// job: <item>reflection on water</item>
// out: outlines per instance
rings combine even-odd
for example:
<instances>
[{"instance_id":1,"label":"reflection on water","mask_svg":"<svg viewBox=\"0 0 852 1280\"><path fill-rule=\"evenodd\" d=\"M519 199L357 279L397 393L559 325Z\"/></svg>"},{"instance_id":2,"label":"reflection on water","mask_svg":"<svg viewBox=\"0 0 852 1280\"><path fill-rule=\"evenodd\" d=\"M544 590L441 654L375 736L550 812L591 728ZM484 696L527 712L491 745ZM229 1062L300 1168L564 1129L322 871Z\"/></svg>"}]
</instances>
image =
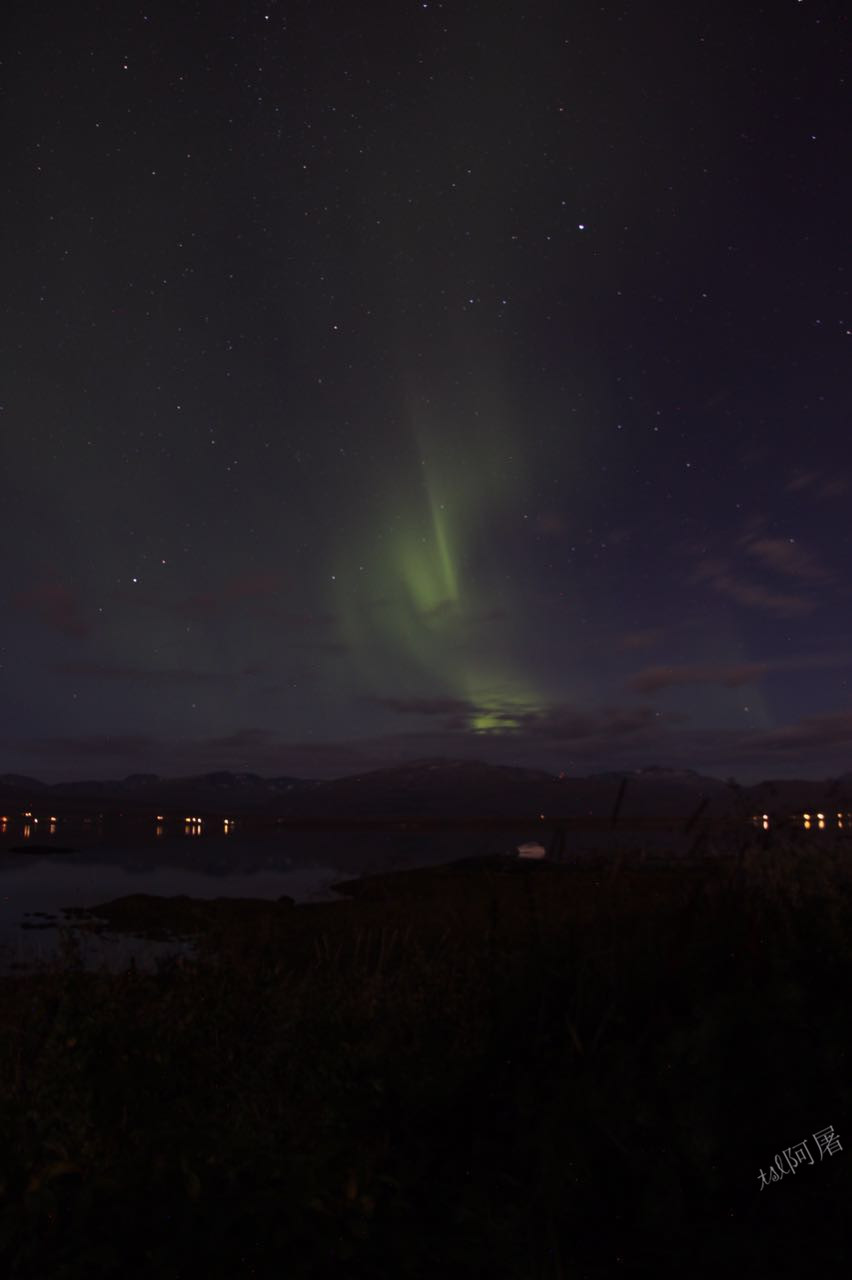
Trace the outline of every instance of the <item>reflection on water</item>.
<instances>
[{"instance_id":1,"label":"reflection on water","mask_svg":"<svg viewBox=\"0 0 852 1280\"><path fill-rule=\"evenodd\" d=\"M156 943L149 940L94 935L76 929L64 913L66 908L80 908L134 894L204 898L258 898L273 901L285 896L298 901L332 900L336 896L329 886L347 874L329 866L235 868L232 872L195 867L163 865L158 858L146 860L115 849L89 850L82 854L35 858L5 854L0 873L0 972L24 968L56 954L61 941L59 929L66 925L79 938L86 967L98 967L103 961L113 967L125 967L131 956L145 968L162 955L191 950L191 943Z\"/></svg>"},{"instance_id":2,"label":"reflection on water","mask_svg":"<svg viewBox=\"0 0 852 1280\"><path fill-rule=\"evenodd\" d=\"M0 815L0 973L28 967L57 953L65 908L81 908L133 894L211 898L220 897L276 899L285 896L301 902L334 899L330 883L353 874L352 862L335 862L334 849L326 837L322 848L263 834L247 837L232 818L207 820L192 814L177 822L161 814L148 822L110 823L94 817L74 819L28 813ZM165 943L86 934L71 924L87 967L124 967L132 956L141 965L150 967L157 957L190 948L190 943Z\"/></svg>"},{"instance_id":3,"label":"reflection on water","mask_svg":"<svg viewBox=\"0 0 852 1280\"><path fill-rule=\"evenodd\" d=\"M122 972L133 962L141 971L153 972L164 959L193 953L193 944L180 940L165 942L125 937L93 934L77 929L67 929L61 918L28 931L21 927L15 935L0 929L0 975L30 972L54 961L62 954L63 940L60 930L73 939L82 967L95 972L104 967L113 972Z\"/></svg>"},{"instance_id":4,"label":"reflection on water","mask_svg":"<svg viewBox=\"0 0 852 1280\"><path fill-rule=\"evenodd\" d=\"M190 815L171 825L161 814L141 829L130 824L105 836L100 822L59 820L53 833L44 822L38 831L32 814L7 821L7 830L0 834L0 971L31 964L56 953L64 908L85 907L133 894L276 899L286 895L298 902L335 900L330 884L365 872L430 865L480 853L510 852L527 833L438 832L429 834L389 831L250 833L232 819L202 820ZM187 948L169 944L81 934L81 947L86 967L97 967L102 961L122 968L132 955L140 964L152 964L157 956ZM38 852L11 853L11 848L30 841Z\"/></svg>"}]
</instances>

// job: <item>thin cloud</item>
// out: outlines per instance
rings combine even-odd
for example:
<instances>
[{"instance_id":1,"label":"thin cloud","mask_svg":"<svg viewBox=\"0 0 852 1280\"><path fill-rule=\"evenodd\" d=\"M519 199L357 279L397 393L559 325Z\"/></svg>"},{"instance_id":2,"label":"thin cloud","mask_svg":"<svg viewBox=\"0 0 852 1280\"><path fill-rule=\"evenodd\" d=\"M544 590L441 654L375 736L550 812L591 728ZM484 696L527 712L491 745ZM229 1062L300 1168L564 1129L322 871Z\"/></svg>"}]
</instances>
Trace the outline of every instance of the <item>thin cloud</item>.
<instances>
[{"instance_id":1,"label":"thin cloud","mask_svg":"<svg viewBox=\"0 0 852 1280\"><path fill-rule=\"evenodd\" d=\"M616 743L658 730L661 720L677 722L685 718L684 713L673 712L662 713L651 707L608 707L592 710L586 710L567 705L554 707L542 712L534 712L515 716L520 722L520 733L529 738L580 744L590 740L598 744Z\"/></svg>"},{"instance_id":2,"label":"thin cloud","mask_svg":"<svg viewBox=\"0 0 852 1280\"><path fill-rule=\"evenodd\" d=\"M806 615L815 609L816 601L811 597L775 591L753 582L749 582L735 576L724 561L706 559L698 563L694 572L694 581L706 581L718 593L747 607L779 617L788 618Z\"/></svg>"},{"instance_id":3,"label":"thin cloud","mask_svg":"<svg viewBox=\"0 0 852 1280\"><path fill-rule=\"evenodd\" d=\"M665 632L660 628L649 628L625 632L618 636L613 643L613 649L618 652L628 652L652 648L660 644L664 638Z\"/></svg>"},{"instance_id":4,"label":"thin cloud","mask_svg":"<svg viewBox=\"0 0 852 1280\"><path fill-rule=\"evenodd\" d=\"M815 558L790 540L765 537L747 541L746 553L774 572L807 581L818 583L831 580L832 574L816 562Z\"/></svg>"},{"instance_id":5,"label":"thin cloud","mask_svg":"<svg viewBox=\"0 0 852 1280\"><path fill-rule=\"evenodd\" d=\"M13 607L19 612L36 620L49 629L60 634L73 637L84 637L90 633L90 626L83 620L79 600L67 586L55 581L46 581L37 584L26 591L18 593L12 600Z\"/></svg>"},{"instance_id":6,"label":"thin cloud","mask_svg":"<svg viewBox=\"0 0 852 1280\"><path fill-rule=\"evenodd\" d=\"M753 735L751 744L756 750L781 751L822 749L828 746L848 748L852 746L852 711L841 711L804 717L796 723Z\"/></svg>"},{"instance_id":7,"label":"thin cloud","mask_svg":"<svg viewBox=\"0 0 852 1280\"><path fill-rule=\"evenodd\" d=\"M503 735L516 740L578 742L594 739L602 742L624 739L658 726L662 718L675 723L685 718L684 713L673 711L662 713L651 707L607 707L590 710L567 704L540 709L520 708L513 702L480 704L472 700L443 697L402 697L370 695L366 700L377 703L400 714L432 717L441 720L441 728L445 733L489 738ZM479 718L488 720L488 729L477 728L476 723Z\"/></svg>"},{"instance_id":8,"label":"thin cloud","mask_svg":"<svg viewBox=\"0 0 852 1280\"><path fill-rule=\"evenodd\" d=\"M642 670L629 679L626 686L634 692L649 694L665 688L683 685L722 685L728 687L735 687L755 681L767 673L767 663L742 663L738 664L701 664L674 666L652 666Z\"/></svg>"},{"instance_id":9,"label":"thin cloud","mask_svg":"<svg viewBox=\"0 0 852 1280\"><path fill-rule=\"evenodd\" d=\"M686 685L719 685L732 688L755 682L774 672L843 668L852 666L852 653L821 654L745 663L712 663L650 666L638 672L628 680L627 687L632 691L645 694L654 693L664 688Z\"/></svg>"},{"instance_id":10,"label":"thin cloud","mask_svg":"<svg viewBox=\"0 0 852 1280\"><path fill-rule=\"evenodd\" d=\"M846 495L849 490L849 480L842 475L830 474L822 470L798 468L794 469L785 488L789 492L797 492L804 491L819 500L838 498Z\"/></svg>"}]
</instances>

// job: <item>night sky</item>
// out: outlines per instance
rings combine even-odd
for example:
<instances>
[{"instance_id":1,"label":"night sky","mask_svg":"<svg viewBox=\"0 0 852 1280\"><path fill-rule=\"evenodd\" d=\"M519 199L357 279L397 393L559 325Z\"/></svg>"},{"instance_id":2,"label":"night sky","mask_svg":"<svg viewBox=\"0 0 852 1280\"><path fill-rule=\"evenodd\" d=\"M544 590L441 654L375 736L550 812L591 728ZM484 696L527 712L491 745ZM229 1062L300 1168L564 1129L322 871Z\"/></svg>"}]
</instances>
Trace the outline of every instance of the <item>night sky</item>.
<instances>
[{"instance_id":1,"label":"night sky","mask_svg":"<svg viewBox=\"0 0 852 1280\"><path fill-rule=\"evenodd\" d=\"M852 394L852 23L848 4L817 0L723 3L386 3L11 3L2 18L3 159L2 235L0 769L54 780L225 769L326 778L440 754L571 772L663 765L740 778L825 777L852 768L850 529Z\"/></svg>"}]
</instances>

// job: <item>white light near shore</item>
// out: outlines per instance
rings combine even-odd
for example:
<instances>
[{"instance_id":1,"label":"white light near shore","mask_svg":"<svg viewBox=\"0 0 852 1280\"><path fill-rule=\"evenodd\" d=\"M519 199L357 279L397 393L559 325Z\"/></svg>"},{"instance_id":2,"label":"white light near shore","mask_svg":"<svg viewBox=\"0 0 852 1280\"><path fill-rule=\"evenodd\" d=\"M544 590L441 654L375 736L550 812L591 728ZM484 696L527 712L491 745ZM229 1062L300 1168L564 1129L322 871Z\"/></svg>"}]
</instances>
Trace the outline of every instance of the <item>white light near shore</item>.
<instances>
[{"instance_id":1,"label":"white light near shore","mask_svg":"<svg viewBox=\"0 0 852 1280\"><path fill-rule=\"evenodd\" d=\"M538 842L530 841L522 844L517 847L518 857L526 859L540 859L546 856L546 849Z\"/></svg>"}]
</instances>

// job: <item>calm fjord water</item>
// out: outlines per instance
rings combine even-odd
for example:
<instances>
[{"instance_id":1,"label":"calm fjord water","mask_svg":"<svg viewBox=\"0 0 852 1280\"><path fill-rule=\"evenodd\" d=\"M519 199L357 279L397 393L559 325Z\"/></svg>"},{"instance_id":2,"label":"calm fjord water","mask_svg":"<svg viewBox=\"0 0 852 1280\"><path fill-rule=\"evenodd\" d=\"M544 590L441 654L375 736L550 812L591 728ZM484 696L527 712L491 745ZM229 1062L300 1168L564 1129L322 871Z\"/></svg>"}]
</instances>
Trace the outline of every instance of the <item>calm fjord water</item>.
<instances>
[{"instance_id":1,"label":"calm fjord water","mask_svg":"<svg viewBox=\"0 0 852 1280\"><path fill-rule=\"evenodd\" d=\"M23 969L56 952L64 908L84 908L132 894L205 898L257 898L274 900L286 895L298 902L335 899L334 882L373 872L434 865L476 855L515 853L520 842L539 839L547 846L550 836L530 824L515 831L412 831L252 832L233 827L224 835L221 826L159 828L100 831L96 826L68 821L38 826L9 818L0 836L0 972ZM162 955L190 949L190 945L78 933L85 966L125 967L132 955L138 964L151 968ZM568 837L566 855L610 849L644 847L659 853L678 848L678 835L626 831L578 834ZM35 846L58 852L12 852L13 847L31 849Z\"/></svg>"}]
</instances>

